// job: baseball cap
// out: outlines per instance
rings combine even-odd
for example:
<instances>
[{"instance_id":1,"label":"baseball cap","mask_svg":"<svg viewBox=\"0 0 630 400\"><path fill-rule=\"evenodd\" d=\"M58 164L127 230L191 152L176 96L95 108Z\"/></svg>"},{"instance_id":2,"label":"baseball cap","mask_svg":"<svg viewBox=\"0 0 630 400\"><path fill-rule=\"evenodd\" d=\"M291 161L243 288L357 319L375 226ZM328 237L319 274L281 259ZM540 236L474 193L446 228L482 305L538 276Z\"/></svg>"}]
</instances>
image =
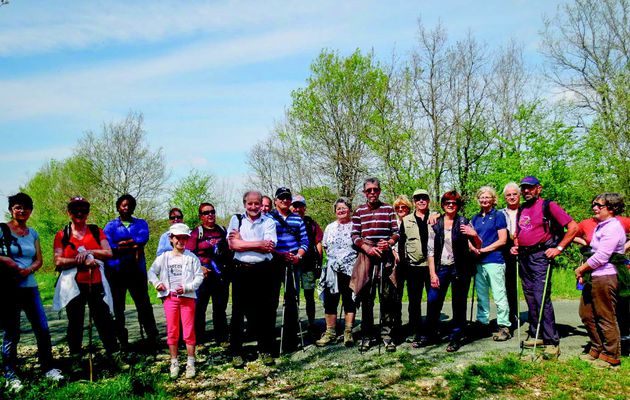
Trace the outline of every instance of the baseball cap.
<instances>
[{"instance_id":1,"label":"baseball cap","mask_svg":"<svg viewBox=\"0 0 630 400\"><path fill-rule=\"evenodd\" d=\"M416 189L413 193L412 197L421 196L429 196L429 192L427 190L423 189Z\"/></svg>"},{"instance_id":2,"label":"baseball cap","mask_svg":"<svg viewBox=\"0 0 630 400\"><path fill-rule=\"evenodd\" d=\"M291 197L292 197L292 193L291 193L290 189L289 189L285 187L281 187L277 189L275 193L275 198L279 198L280 196L287 195Z\"/></svg>"},{"instance_id":3,"label":"baseball cap","mask_svg":"<svg viewBox=\"0 0 630 400\"><path fill-rule=\"evenodd\" d=\"M83 197L81 196L74 196L70 198L67 206L68 210L73 209L75 209L81 206L87 207L89 209L90 205L89 201Z\"/></svg>"},{"instance_id":4,"label":"baseball cap","mask_svg":"<svg viewBox=\"0 0 630 400\"><path fill-rule=\"evenodd\" d=\"M540 182L536 177L532 176L527 176L523 178L520 183L520 186L526 185L527 186L533 186L540 185Z\"/></svg>"},{"instance_id":5,"label":"baseball cap","mask_svg":"<svg viewBox=\"0 0 630 400\"><path fill-rule=\"evenodd\" d=\"M169 231L169 236L176 236L183 235L190 236L190 230L188 226L186 224L182 223L177 223L170 226L168 233Z\"/></svg>"},{"instance_id":6,"label":"baseball cap","mask_svg":"<svg viewBox=\"0 0 630 400\"><path fill-rule=\"evenodd\" d=\"M302 206L306 206L306 202L305 198L301 195L297 194L299 195L294 196L292 200L292 204L294 204L298 203L304 205Z\"/></svg>"}]
</instances>

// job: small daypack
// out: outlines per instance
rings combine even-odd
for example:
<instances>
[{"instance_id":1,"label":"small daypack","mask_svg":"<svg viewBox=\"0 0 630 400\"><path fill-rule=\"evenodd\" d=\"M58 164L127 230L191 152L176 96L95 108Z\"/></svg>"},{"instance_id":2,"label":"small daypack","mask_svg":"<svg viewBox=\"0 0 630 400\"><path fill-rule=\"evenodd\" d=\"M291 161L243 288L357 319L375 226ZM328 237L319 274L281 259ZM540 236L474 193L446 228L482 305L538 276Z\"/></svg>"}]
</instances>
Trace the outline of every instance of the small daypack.
<instances>
[{"instance_id":1,"label":"small daypack","mask_svg":"<svg viewBox=\"0 0 630 400\"><path fill-rule=\"evenodd\" d=\"M553 247L557 246L561 242L565 235L565 231L564 226L560 225L553 216L550 211L550 206L551 200L543 199L543 228L545 232L551 234L553 243ZM523 206L521 205L518 209L516 219L516 226L517 236L520 231L520 227L519 223Z\"/></svg>"}]
</instances>

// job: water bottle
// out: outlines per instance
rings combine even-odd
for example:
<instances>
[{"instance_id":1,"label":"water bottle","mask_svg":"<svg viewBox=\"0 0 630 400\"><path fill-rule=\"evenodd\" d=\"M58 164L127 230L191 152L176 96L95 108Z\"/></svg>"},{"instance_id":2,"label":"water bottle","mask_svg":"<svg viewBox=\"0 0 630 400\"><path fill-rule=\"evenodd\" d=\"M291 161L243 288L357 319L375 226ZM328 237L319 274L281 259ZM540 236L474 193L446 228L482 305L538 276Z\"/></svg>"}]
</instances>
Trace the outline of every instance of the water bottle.
<instances>
[{"instance_id":1,"label":"water bottle","mask_svg":"<svg viewBox=\"0 0 630 400\"><path fill-rule=\"evenodd\" d=\"M579 282L581 281L578 278L576 281L576 289L580 291L582 291L584 288L584 284Z\"/></svg>"}]
</instances>

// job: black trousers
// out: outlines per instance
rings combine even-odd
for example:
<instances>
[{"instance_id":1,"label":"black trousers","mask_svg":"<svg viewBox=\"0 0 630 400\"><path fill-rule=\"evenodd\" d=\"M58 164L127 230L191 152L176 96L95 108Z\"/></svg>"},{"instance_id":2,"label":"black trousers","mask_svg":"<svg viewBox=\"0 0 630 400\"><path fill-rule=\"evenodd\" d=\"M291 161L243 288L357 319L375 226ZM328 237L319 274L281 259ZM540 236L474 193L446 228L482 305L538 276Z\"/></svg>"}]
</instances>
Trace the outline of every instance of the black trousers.
<instances>
[{"instance_id":1,"label":"black trousers","mask_svg":"<svg viewBox=\"0 0 630 400\"><path fill-rule=\"evenodd\" d=\"M195 312L195 328L197 343L205 343L208 339L206 333L206 314L210 298L212 298L212 316L215 340L219 343L227 341L228 335L228 328L226 311L229 298L229 282L225 274L219 275L211 270L205 278L197 291L197 298Z\"/></svg>"},{"instance_id":2,"label":"black trousers","mask_svg":"<svg viewBox=\"0 0 630 400\"><path fill-rule=\"evenodd\" d=\"M274 334L275 328L277 296L274 291L275 286L274 282L275 276L272 272L272 262L263 262L256 264L237 264L232 275L232 315L230 327L230 348L233 353L238 354L242 351L243 337L243 318L247 318L248 326L248 331L253 332L258 344L258 350L262 353L274 354L275 350L275 338Z\"/></svg>"},{"instance_id":3,"label":"black trousers","mask_svg":"<svg viewBox=\"0 0 630 400\"><path fill-rule=\"evenodd\" d=\"M430 276L428 266L413 266L405 265L405 280L407 285L408 301L409 326L413 335L420 336L425 334L425 330L422 325L422 312L421 307L423 292L424 291L428 294L430 287Z\"/></svg>"},{"instance_id":4,"label":"black trousers","mask_svg":"<svg viewBox=\"0 0 630 400\"><path fill-rule=\"evenodd\" d=\"M147 271L135 266L124 266L119 270L114 270L110 268L106 268L106 275L109 282L113 300L114 310L114 328L118 339L123 347L128 346L128 332L125 326L125 312L126 294L128 290L135 304L138 315L138 320L145 331L149 339L156 340L158 336L158 332L148 292L148 286Z\"/></svg>"}]
</instances>

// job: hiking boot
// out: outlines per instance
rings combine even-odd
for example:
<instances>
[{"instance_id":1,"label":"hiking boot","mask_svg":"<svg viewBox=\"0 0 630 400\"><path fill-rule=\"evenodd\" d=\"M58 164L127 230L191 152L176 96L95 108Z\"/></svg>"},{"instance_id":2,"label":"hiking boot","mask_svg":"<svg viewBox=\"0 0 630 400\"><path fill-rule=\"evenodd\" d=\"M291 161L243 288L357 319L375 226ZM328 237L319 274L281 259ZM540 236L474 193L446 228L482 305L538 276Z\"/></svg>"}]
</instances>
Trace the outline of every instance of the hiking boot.
<instances>
[{"instance_id":1,"label":"hiking boot","mask_svg":"<svg viewBox=\"0 0 630 400\"><path fill-rule=\"evenodd\" d=\"M616 368L620 368L620 364L612 364L600 358L599 358L592 362L593 367L600 369Z\"/></svg>"},{"instance_id":2,"label":"hiking boot","mask_svg":"<svg viewBox=\"0 0 630 400\"><path fill-rule=\"evenodd\" d=\"M185 372L185 376L188 380L189 379L193 378L196 374L196 372L195 365L191 363L187 363L186 365Z\"/></svg>"},{"instance_id":3,"label":"hiking boot","mask_svg":"<svg viewBox=\"0 0 630 400\"><path fill-rule=\"evenodd\" d=\"M169 372L169 376L171 379L175 379L178 377L180 370L179 362L175 360L172 360L170 365Z\"/></svg>"},{"instance_id":4,"label":"hiking boot","mask_svg":"<svg viewBox=\"0 0 630 400\"><path fill-rule=\"evenodd\" d=\"M543 354L542 355L543 359L548 360L557 360L561 352L560 351L559 345L546 345L544 348Z\"/></svg>"},{"instance_id":5,"label":"hiking boot","mask_svg":"<svg viewBox=\"0 0 630 400\"><path fill-rule=\"evenodd\" d=\"M232 367L236 369L241 369L245 367L245 363L244 359L240 356L234 356L231 361Z\"/></svg>"},{"instance_id":6,"label":"hiking boot","mask_svg":"<svg viewBox=\"0 0 630 400\"><path fill-rule=\"evenodd\" d=\"M531 348L535 346L537 347L545 345L542 339L538 339L532 338L531 337L526 340L522 342L522 347L529 348Z\"/></svg>"},{"instance_id":7,"label":"hiking boot","mask_svg":"<svg viewBox=\"0 0 630 400\"><path fill-rule=\"evenodd\" d=\"M275 361L271 354L267 353L260 353L259 358L259 359L263 365L267 366L271 366L275 365Z\"/></svg>"},{"instance_id":8,"label":"hiking boot","mask_svg":"<svg viewBox=\"0 0 630 400\"><path fill-rule=\"evenodd\" d=\"M593 356L589 353L585 353L587 354L583 354L579 355L579 359L585 361L589 362L593 362L599 359Z\"/></svg>"},{"instance_id":9,"label":"hiking boot","mask_svg":"<svg viewBox=\"0 0 630 400\"><path fill-rule=\"evenodd\" d=\"M508 327L500 327L498 332L497 333L493 335L493 340L496 341L505 341L509 340L512 336L510 332Z\"/></svg>"},{"instance_id":10,"label":"hiking boot","mask_svg":"<svg viewBox=\"0 0 630 400\"><path fill-rule=\"evenodd\" d=\"M336 334L334 328L332 329L328 328L323 334L321 338L315 342L316 346L321 347L323 347L330 344L334 344L336 341Z\"/></svg>"},{"instance_id":11,"label":"hiking boot","mask_svg":"<svg viewBox=\"0 0 630 400\"><path fill-rule=\"evenodd\" d=\"M354 344L354 338L351 330L345 330L344 333L344 343L345 347L352 347Z\"/></svg>"},{"instance_id":12,"label":"hiking boot","mask_svg":"<svg viewBox=\"0 0 630 400\"><path fill-rule=\"evenodd\" d=\"M53 368L46 372L44 376L48 379L52 381L58 382L64 379L64 377L62 373L61 374L61 370Z\"/></svg>"},{"instance_id":13,"label":"hiking boot","mask_svg":"<svg viewBox=\"0 0 630 400\"><path fill-rule=\"evenodd\" d=\"M417 339L418 340L412 342L411 346L414 348L421 348L429 346L431 344L431 340L426 336L421 336L421 337Z\"/></svg>"},{"instance_id":14,"label":"hiking boot","mask_svg":"<svg viewBox=\"0 0 630 400\"><path fill-rule=\"evenodd\" d=\"M368 338L362 338L359 345L359 350L362 352L367 351L370 349L371 345L371 340Z\"/></svg>"},{"instance_id":15,"label":"hiking boot","mask_svg":"<svg viewBox=\"0 0 630 400\"><path fill-rule=\"evenodd\" d=\"M106 356L106 362L111 368L116 369L120 371L125 371L130 369L130 367L126 360L126 356L120 351Z\"/></svg>"},{"instance_id":16,"label":"hiking boot","mask_svg":"<svg viewBox=\"0 0 630 400\"><path fill-rule=\"evenodd\" d=\"M386 352L395 352L396 350L396 346L394 342L390 339L383 339L383 342L385 349Z\"/></svg>"}]
</instances>

